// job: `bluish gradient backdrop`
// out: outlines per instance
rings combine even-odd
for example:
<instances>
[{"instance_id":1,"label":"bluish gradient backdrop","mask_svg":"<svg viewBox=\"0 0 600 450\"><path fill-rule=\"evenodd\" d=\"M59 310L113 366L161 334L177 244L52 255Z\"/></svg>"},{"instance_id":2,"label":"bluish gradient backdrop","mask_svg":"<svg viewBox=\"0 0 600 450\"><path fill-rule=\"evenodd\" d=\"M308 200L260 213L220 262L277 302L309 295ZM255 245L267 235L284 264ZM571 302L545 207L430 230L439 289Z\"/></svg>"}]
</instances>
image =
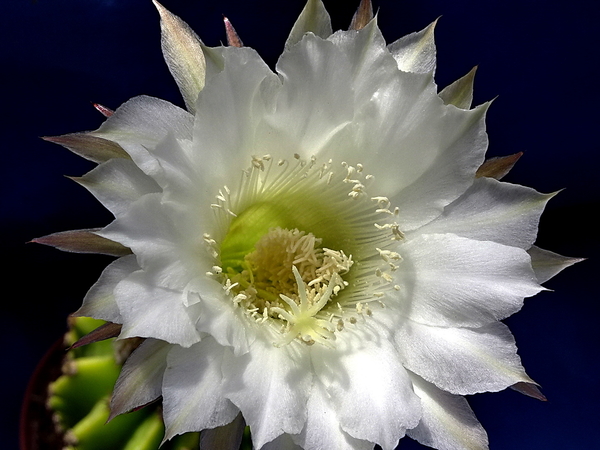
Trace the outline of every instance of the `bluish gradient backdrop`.
<instances>
[{"instance_id":1,"label":"bluish gradient backdrop","mask_svg":"<svg viewBox=\"0 0 600 450\"><path fill-rule=\"evenodd\" d=\"M539 382L549 400L546 404L510 391L470 397L472 406L489 434L492 449L600 449L599 380L600 309L595 285L600 261L597 212L599 208L599 126L598 3L587 0L558 1L515 0L378 0L379 23L388 42L422 28L441 15L436 32L438 55L437 83L442 87L479 65L475 86L475 104L496 98L488 116L489 156L526 152L506 180L549 192L567 188L551 201L541 223L538 245L560 253L591 258L546 284L552 291L527 300L522 311L506 321L515 335L523 362L531 377ZM161 56L158 15L149 0L13 0L3 3L0 25L2 61L0 201L4 291L2 303L2 373L4 404L0 411L2 448L17 448L18 413L28 377L47 348L64 332L66 315L74 310L111 258L68 254L26 242L32 238L63 230L104 226L112 218L89 193L62 175L80 176L94 165L38 137L98 128L103 119L90 105L95 101L114 109L133 96L144 94L164 98L183 107L183 102ZM214 46L225 40L221 14L229 16L245 44L255 48L273 68L290 29L305 0L224 1L164 0L164 6L187 21L208 45ZM326 1L335 29L347 28L358 0L337 7ZM404 438L400 449L423 448Z\"/></svg>"}]
</instances>

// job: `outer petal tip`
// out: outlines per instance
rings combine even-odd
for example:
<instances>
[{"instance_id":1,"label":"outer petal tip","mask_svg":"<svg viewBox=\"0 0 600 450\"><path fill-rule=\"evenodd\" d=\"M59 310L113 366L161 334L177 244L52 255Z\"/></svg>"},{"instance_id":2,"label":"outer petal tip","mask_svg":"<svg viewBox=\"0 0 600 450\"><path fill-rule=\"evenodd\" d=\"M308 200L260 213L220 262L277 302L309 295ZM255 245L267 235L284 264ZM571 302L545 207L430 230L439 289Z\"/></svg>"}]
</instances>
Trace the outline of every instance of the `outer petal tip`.
<instances>
[{"instance_id":1,"label":"outer petal tip","mask_svg":"<svg viewBox=\"0 0 600 450\"><path fill-rule=\"evenodd\" d=\"M227 17L223 16L224 23L226 31L227 40L228 46L238 47L242 47L243 44L236 31L230 21Z\"/></svg>"},{"instance_id":2,"label":"outer petal tip","mask_svg":"<svg viewBox=\"0 0 600 450\"><path fill-rule=\"evenodd\" d=\"M566 257L540 248L534 245L528 251L531 258L532 266L539 283L544 283L566 268L577 263L584 261L587 258L576 258Z\"/></svg>"},{"instance_id":3,"label":"outer petal tip","mask_svg":"<svg viewBox=\"0 0 600 450\"><path fill-rule=\"evenodd\" d=\"M311 32L320 37L325 39L332 34L331 20L321 0L308 0L300 15L295 23L285 44L285 48L287 49L299 42L306 33Z\"/></svg>"},{"instance_id":4,"label":"outer petal tip","mask_svg":"<svg viewBox=\"0 0 600 450\"><path fill-rule=\"evenodd\" d=\"M104 117L110 117L114 112L113 110L102 105L97 103L93 103L94 108L100 112Z\"/></svg>"},{"instance_id":5,"label":"outer petal tip","mask_svg":"<svg viewBox=\"0 0 600 450\"><path fill-rule=\"evenodd\" d=\"M100 236L95 232L99 229L89 229L85 230L76 230L60 232L33 239L29 242L52 246L63 251L78 253L95 253L104 254L112 256L123 256L131 254L131 250L121 244L106 238Z\"/></svg>"},{"instance_id":6,"label":"outer petal tip","mask_svg":"<svg viewBox=\"0 0 600 450\"><path fill-rule=\"evenodd\" d=\"M122 326L121 324L107 322L76 341L69 349L73 349L96 342L97 342L116 337L120 334Z\"/></svg>"},{"instance_id":7,"label":"outer petal tip","mask_svg":"<svg viewBox=\"0 0 600 450\"><path fill-rule=\"evenodd\" d=\"M122 147L118 144L109 140L94 136L89 133L73 133L60 136L46 136L42 137L43 140L61 145L79 156L97 163L101 163L114 158L129 158L129 156Z\"/></svg>"},{"instance_id":8,"label":"outer petal tip","mask_svg":"<svg viewBox=\"0 0 600 450\"><path fill-rule=\"evenodd\" d=\"M161 21L161 42L164 57L170 71L178 85L185 102L187 108L191 113L195 112L195 105L199 92L203 89L205 81L206 64L200 39L183 20L171 13L158 2L152 0L159 13Z\"/></svg>"},{"instance_id":9,"label":"outer petal tip","mask_svg":"<svg viewBox=\"0 0 600 450\"><path fill-rule=\"evenodd\" d=\"M514 154L502 157L498 157L487 159L478 169L476 173L476 178L485 177L494 178L499 180L508 174L523 154L523 152L519 152Z\"/></svg>"},{"instance_id":10,"label":"outer petal tip","mask_svg":"<svg viewBox=\"0 0 600 450\"><path fill-rule=\"evenodd\" d=\"M512 389L523 394L542 401L547 401L547 398L543 394L539 388L536 383L519 382L511 386Z\"/></svg>"},{"instance_id":11,"label":"outer petal tip","mask_svg":"<svg viewBox=\"0 0 600 450\"><path fill-rule=\"evenodd\" d=\"M473 92L474 78L478 67L474 66L466 75L449 85L438 94L445 104L451 104L462 109L470 109L472 104L473 96Z\"/></svg>"},{"instance_id":12,"label":"outer petal tip","mask_svg":"<svg viewBox=\"0 0 600 450\"><path fill-rule=\"evenodd\" d=\"M374 17L373 13L372 2L369 0L361 0L359 6L352 19L350 26L350 30L359 30L365 27Z\"/></svg>"},{"instance_id":13,"label":"outer petal tip","mask_svg":"<svg viewBox=\"0 0 600 450\"><path fill-rule=\"evenodd\" d=\"M406 72L423 73L432 73L435 71L436 59L436 49L434 39L434 30L439 17L424 29L419 32L413 33L403 37L388 46L389 50L396 61L399 69Z\"/></svg>"}]
</instances>

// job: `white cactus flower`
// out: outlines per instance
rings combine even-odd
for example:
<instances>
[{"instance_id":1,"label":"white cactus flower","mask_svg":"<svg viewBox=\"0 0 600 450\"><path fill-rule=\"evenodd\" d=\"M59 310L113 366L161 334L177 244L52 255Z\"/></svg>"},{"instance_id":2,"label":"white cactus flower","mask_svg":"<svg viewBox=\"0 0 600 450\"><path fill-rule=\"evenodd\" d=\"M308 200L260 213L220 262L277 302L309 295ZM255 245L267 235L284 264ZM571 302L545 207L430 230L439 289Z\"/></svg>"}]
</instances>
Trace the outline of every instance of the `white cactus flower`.
<instances>
[{"instance_id":1,"label":"white cactus flower","mask_svg":"<svg viewBox=\"0 0 600 450\"><path fill-rule=\"evenodd\" d=\"M244 422L249 425L255 449L371 449L376 445L392 450L405 434L437 449L487 449L487 436L462 396L514 386L534 396L541 396L521 365L511 332L499 321L520 310L525 299L544 289L539 284L576 261L534 247L539 218L549 197L530 188L498 181L509 158L483 164L487 143L484 120L489 103L471 109L473 72L439 92L433 78L435 51L432 26L387 45L366 1L361 5L350 30L334 32L321 0L309 0L292 30L274 72L253 49L244 47L228 21L229 47L207 48L185 23L159 5L164 56L184 97L187 111L160 99L142 96L124 103L94 132L49 138L100 164L79 180L116 218L104 229L61 233L37 240L70 250L104 252L119 256L90 290L78 314L121 324L120 338L147 337L125 364L113 397L113 414L120 414L162 396L167 439L185 432L203 430L201 448L236 448Z\"/></svg>"}]
</instances>

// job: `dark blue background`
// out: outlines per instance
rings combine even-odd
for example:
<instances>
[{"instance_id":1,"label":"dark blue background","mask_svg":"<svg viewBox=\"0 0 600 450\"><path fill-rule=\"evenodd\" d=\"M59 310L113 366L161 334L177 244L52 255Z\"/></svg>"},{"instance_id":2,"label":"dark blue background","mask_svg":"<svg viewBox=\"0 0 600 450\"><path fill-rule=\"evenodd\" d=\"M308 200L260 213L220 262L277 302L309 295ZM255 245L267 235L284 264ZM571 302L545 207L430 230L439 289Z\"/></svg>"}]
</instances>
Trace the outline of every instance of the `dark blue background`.
<instances>
[{"instance_id":1,"label":"dark blue background","mask_svg":"<svg viewBox=\"0 0 600 450\"><path fill-rule=\"evenodd\" d=\"M437 83L443 87L479 64L474 97L477 104L499 96L489 112L490 156L526 152L507 180L548 192L568 188L552 200L542 220L538 244L543 247L568 255L592 258L546 284L556 292L546 292L526 301L523 311L507 320L515 335L526 369L542 385L549 402L543 403L510 391L474 396L470 402L490 436L491 449L590 449L600 447L598 350L600 309L593 276L598 272L599 233L594 211L598 210L598 102L598 5L588 0L556 1L378 0L379 22L388 42L422 28L441 15L436 32L438 55ZM0 201L4 291L2 305L3 388L5 401L0 413L4 448L17 448L17 415L28 377L45 351L64 331L66 315L75 309L110 258L68 254L24 242L55 231L102 226L112 218L87 192L62 175L79 176L93 165L37 137L96 129L103 119L91 106L92 101L114 108L135 95L148 94L183 104L160 53L158 14L149 0L14 0L3 3L0 25L2 61ZM245 44L256 48L273 67L304 0L225 1L221 2L164 0L164 5L188 22L208 45L218 45L224 38L221 14L229 16ZM356 2L351 1L339 9L328 4L335 29L348 27ZM420 448L405 438L400 448Z\"/></svg>"}]
</instances>

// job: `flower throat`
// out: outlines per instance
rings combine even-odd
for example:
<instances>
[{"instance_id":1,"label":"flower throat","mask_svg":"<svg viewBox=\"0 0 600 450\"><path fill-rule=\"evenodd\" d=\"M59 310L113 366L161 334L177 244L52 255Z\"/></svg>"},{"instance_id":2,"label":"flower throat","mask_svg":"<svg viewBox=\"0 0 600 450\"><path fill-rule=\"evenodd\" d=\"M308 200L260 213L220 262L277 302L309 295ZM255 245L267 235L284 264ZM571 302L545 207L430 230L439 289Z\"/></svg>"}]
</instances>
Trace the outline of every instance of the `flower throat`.
<instances>
[{"instance_id":1,"label":"flower throat","mask_svg":"<svg viewBox=\"0 0 600 450\"><path fill-rule=\"evenodd\" d=\"M244 171L239 190L233 194L227 187L219 192L216 203L212 205L221 234L218 243L209 236L204 236L217 262L210 274L217 276L236 307L240 307L252 319L276 331L275 345L280 346L296 340L308 345L319 343L333 348L336 333L343 330L346 321L354 325L361 316L373 314L368 304L374 301L380 303L389 282L382 260L389 262L389 251L383 250L397 237L389 220L381 221L382 215L394 215L386 208L382 208L382 197L368 198L362 184L370 179L362 174L362 165L357 169L342 162L341 172L333 173L330 162L318 168L315 157L307 163L295 155L295 165L284 161L274 164L270 157L253 158L251 169ZM374 223L377 217L384 225ZM373 207L374 200L379 208Z\"/></svg>"}]
</instances>

